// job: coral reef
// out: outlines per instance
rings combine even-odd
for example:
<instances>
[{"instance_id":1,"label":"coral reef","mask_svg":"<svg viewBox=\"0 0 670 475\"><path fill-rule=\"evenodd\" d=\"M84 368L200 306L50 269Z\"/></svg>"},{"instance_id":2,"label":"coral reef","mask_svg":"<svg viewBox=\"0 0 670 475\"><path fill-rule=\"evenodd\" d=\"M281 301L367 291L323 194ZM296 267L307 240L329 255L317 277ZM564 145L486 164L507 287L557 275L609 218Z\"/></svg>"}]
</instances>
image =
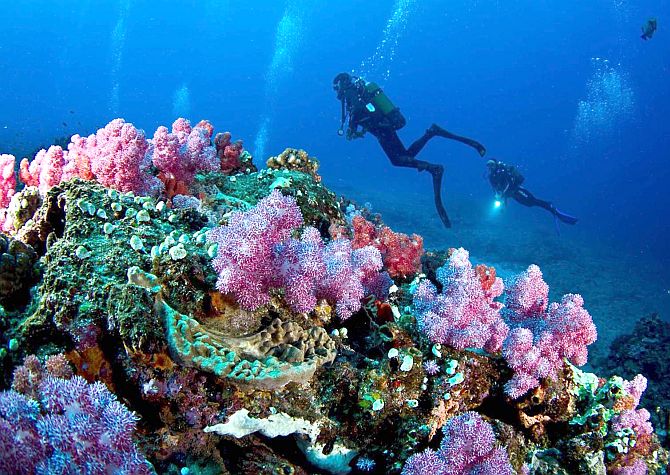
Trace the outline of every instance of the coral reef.
<instances>
[{"instance_id":1,"label":"coral reef","mask_svg":"<svg viewBox=\"0 0 670 475\"><path fill-rule=\"evenodd\" d=\"M668 441L668 430L670 430L670 324L662 319L656 314L651 314L640 319L631 333L617 338L612 344L609 355L599 366L603 366L603 370L609 374L618 373L625 378L631 378L640 373L644 374L648 382L646 390L641 398L642 404L650 410L653 423L667 447Z\"/></svg>"},{"instance_id":2,"label":"coral reef","mask_svg":"<svg viewBox=\"0 0 670 475\"><path fill-rule=\"evenodd\" d=\"M2 168L1 206L9 235L0 235L0 372L4 391L0 395L0 470L4 473L51 473L63 467L89 467L87 473L262 474L480 474L664 473L668 455L658 438L665 427L649 403L662 404L664 381L660 357L666 333L649 334L658 322L645 321L630 340L619 340L617 361L627 373L605 379L581 370L596 333L582 298L574 293L549 304L548 287L536 265L505 284L492 266L472 262L466 249L424 253L422 238L393 232L380 220L331 193L316 173L318 163L301 150L290 149L270 160L270 168L256 172L242 146L204 120L192 127L184 118L157 130L153 139L120 118L87 138L75 136L66 149L53 145L21 165L20 178L27 187L15 193L16 177ZM636 363L624 361L624 353L635 355Z\"/></svg>"}]
</instances>

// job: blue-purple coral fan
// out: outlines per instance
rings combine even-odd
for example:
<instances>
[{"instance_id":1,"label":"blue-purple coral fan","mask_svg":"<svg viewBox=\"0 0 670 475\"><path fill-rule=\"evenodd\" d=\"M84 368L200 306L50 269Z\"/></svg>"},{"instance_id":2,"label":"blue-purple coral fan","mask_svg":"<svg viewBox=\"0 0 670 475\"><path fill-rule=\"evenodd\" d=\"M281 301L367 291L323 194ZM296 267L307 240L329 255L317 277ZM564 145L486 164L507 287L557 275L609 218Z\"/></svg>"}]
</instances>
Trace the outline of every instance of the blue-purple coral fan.
<instances>
[{"instance_id":1,"label":"blue-purple coral fan","mask_svg":"<svg viewBox=\"0 0 670 475\"><path fill-rule=\"evenodd\" d=\"M443 428L444 438L438 450L427 449L423 452L410 457L403 468L402 475L513 475L514 471L505 450L497 446L494 432L492 426L488 423L476 412L467 412L449 420Z\"/></svg>"},{"instance_id":2,"label":"blue-purple coral fan","mask_svg":"<svg viewBox=\"0 0 670 475\"><path fill-rule=\"evenodd\" d=\"M153 468L138 451L132 438L138 416L128 410L100 381L90 384L77 375L69 380L48 375L41 378L34 398L12 390L0 392L0 474L104 474L108 473L140 475L154 473Z\"/></svg>"},{"instance_id":3,"label":"blue-purple coral fan","mask_svg":"<svg viewBox=\"0 0 670 475\"><path fill-rule=\"evenodd\" d=\"M370 245L353 251L349 239L340 239L324 244L317 229L308 226L304 229L300 239L291 238L291 233L303 225L303 218L294 198L282 195L280 191L274 190L270 195L263 199L253 208L245 212L237 212L232 215L228 224L211 230L208 235L209 241L219 244L217 254L212 264L219 275L217 289L224 293L232 294L243 308L253 310L269 302L271 290L282 289L287 303L295 312L308 312L314 308L318 299L325 299L336 305L336 312L340 318L346 319L359 309L363 296L373 293L382 299L391 282L387 274L381 272L383 264L379 251Z\"/></svg>"}]
</instances>

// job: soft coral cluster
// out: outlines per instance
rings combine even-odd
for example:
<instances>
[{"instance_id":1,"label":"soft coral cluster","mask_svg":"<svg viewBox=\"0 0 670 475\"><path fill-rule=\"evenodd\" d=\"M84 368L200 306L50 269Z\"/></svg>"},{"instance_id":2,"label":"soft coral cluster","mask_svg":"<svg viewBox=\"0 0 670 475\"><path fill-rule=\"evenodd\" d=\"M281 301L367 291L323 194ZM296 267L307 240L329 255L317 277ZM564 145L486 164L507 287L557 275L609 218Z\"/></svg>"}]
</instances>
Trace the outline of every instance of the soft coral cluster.
<instances>
[{"instance_id":1,"label":"soft coral cluster","mask_svg":"<svg viewBox=\"0 0 670 475\"><path fill-rule=\"evenodd\" d=\"M554 375L563 364L564 358L579 366L584 365L587 359L587 346L596 340L597 332L589 313L584 309L582 296L575 294L564 295L560 303L548 304L548 285L544 282L540 269L534 265L517 277L505 293L505 307L494 299L502 295L504 285L491 268L482 267L472 268L467 251L460 249L453 251L446 264L437 270L437 279L444 286L441 295L429 280L422 281L414 292L413 307L419 328L431 341L447 344L457 349L482 348L489 352L501 351L514 374L505 386L506 395L516 399L539 385L539 379Z\"/></svg>"},{"instance_id":2,"label":"soft coral cluster","mask_svg":"<svg viewBox=\"0 0 670 475\"><path fill-rule=\"evenodd\" d=\"M378 227L360 215L355 215L352 220L353 235L352 244L354 249L370 245L378 249L382 256L384 267L392 278L411 276L421 271L421 257L424 253L422 237L413 233L411 237L402 233L396 233L386 226Z\"/></svg>"},{"instance_id":3,"label":"soft coral cluster","mask_svg":"<svg viewBox=\"0 0 670 475\"><path fill-rule=\"evenodd\" d=\"M286 300L294 311L305 312L312 310L318 299L325 299L335 304L339 318L345 319L361 307L360 300L368 293L383 294L390 283L386 275L380 272L382 265L381 256L375 248L369 246L354 250L349 240L341 238L324 245L318 230L307 226L303 231L300 239L291 238L292 232L304 224L302 215L294 199L275 190L249 211L234 213L226 226L221 226L209 232L208 239L219 246L213 265L219 276L216 287L222 292L232 294L243 308L253 310L268 302L272 289L283 289Z\"/></svg>"},{"instance_id":4,"label":"soft coral cluster","mask_svg":"<svg viewBox=\"0 0 670 475\"><path fill-rule=\"evenodd\" d=\"M189 185L193 180L194 175L198 172L214 171L220 169L220 165L216 155L216 150L211 144L211 135L213 128L209 122L203 121L192 127L187 119L179 118L173 123L171 134L165 126L159 126L153 136L152 162L166 177Z\"/></svg>"},{"instance_id":5,"label":"soft coral cluster","mask_svg":"<svg viewBox=\"0 0 670 475\"><path fill-rule=\"evenodd\" d=\"M514 471L509 461L508 455L503 448L496 446L496 439L492 426L488 423L476 412L467 412L449 420L443 428L444 437L438 450L427 449L423 452L410 457L403 468L401 475L513 475Z\"/></svg>"},{"instance_id":6,"label":"soft coral cluster","mask_svg":"<svg viewBox=\"0 0 670 475\"><path fill-rule=\"evenodd\" d=\"M27 186L37 186L42 194L62 181L75 177L87 179L95 178L102 185L122 191L131 191L145 194L152 193L160 189L160 182L149 173L150 162L146 155L149 145L142 130L120 118L113 120L95 133L85 138L74 134L66 152L59 146L52 146L47 150L41 150L31 162L25 157L20 164L20 178Z\"/></svg>"},{"instance_id":7,"label":"soft coral cluster","mask_svg":"<svg viewBox=\"0 0 670 475\"><path fill-rule=\"evenodd\" d=\"M152 140L146 139L144 131L118 117L88 137L73 135L66 151L61 146L52 146L48 149L39 151L32 161L24 157L20 165L20 180L28 186L36 186L42 195L61 182L76 177L89 180L95 180L107 187L125 192L130 191L140 194L158 194L165 186L155 175L152 165L157 168L164 182L171 180L184 185L178 189L184 189L193 179L195 173L223 169L212 141L213 125L204 119L193 128L188 120L179 117L173 124L171 133L163 125L157 129ZM10 156L2 155L1 166L3 191L14 177L13 168L8 166ZM241 143L229 144L229 154L236 153L238 158L242 150ZM6 207L1 198L9 196L0 192L0 209Z\"/></svg>"},{"instance_id":8,"label":"soft coral cluster","mask_svg":"<svg viewBox=\"0 0 670 475\"><path fill-rule=\"evenodd\" d=\"M499 351L509 329L499 314L502 305L494 299L502 294L503 282L499 277L485 289L479 276L469 260L469 253L464 248L453 250L446 264L437 271L437 278L443 287L443 293L438 293L436 287L427 279L420 283L414 293L413 308L420 330L426 334L431 341L446 344L458 349L473 348L483 348L491 353Z\"/></svg>"},{"instance_id":9,"label":"soft coral cluster","mask_svg":"<svg viewBox=\"0 0 670 475\"><path fill-rule=\"evenodd\" d=\"M8 217L6 208L8 207L16 188L15 163L15 158L13 155L5 154L0 154L0 231L8 231L12 226L11 219Z\"/></svg>"},{"instance_id":10,"label":"soft coral cluster","mask_svg":"<svg viewBox=\"0 0 670 475\"><path fill-rule=\"evenodd\" d=\"M505 390L510 397L517 398L538 385L541 378L554 375L563 364L564 358L579 366L586 364L588 352L587 347L597 339L597 331L589 314L583 307L583 298L577 294L565 294L559 304L555 302L548 305L548 286L544 281L539 267L532 265L523 273L517 277L506 293L506 308L505 315L512 329L503 345L503 355L515 373L510 381L506 383Z\"/></svg>"},{"instance_id":11,"label":"soft coral cluster","mask_svg":"<svg viewBox=\"0 0 670 475\"><path fill-rule=\"evenodd\" d=\"M137 450L132 439L137 419L102 383L88 384L82 377L60 378L55 374L62 374L62 360L49 362L45 373L34 356L21 371L26 372L20 377L31 376L15 383L14 388L26 390L26 395L14 390L0 392L0 472L8 474L34 473L39 474L86 473L153 474L151 466ZM50 367L55 369L53 373L49 372Z\"/></svg>"}]
</instances>

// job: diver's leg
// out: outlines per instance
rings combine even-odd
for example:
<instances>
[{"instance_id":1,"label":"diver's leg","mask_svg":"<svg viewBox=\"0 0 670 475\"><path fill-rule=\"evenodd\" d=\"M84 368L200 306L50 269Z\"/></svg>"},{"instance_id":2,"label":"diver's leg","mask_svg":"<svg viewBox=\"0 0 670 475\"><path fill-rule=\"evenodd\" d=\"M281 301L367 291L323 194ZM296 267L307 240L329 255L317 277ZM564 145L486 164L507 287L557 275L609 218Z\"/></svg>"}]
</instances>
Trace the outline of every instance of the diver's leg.
<instances>
[{"instance_id":1,"label":"diver's leg","mask_svg":"<svg viewBox=\"0 0 670 475\"><path fill-rule=\"evenodd\" d=\"M431 174L433 183L433 190L435 207L438 214L445 227L450 228L451 224L448 216L442 202L441 191L442 178L444 171L444 166L420 160L417 160L412 157L407 155L399 156L389 157L394 166L410 168L415 168L420 172L427 171Z\"/></svg>"},{"instance_id":2,"label":"diver's leg","mask_svg":"<svg viewBox=\"0 0 670 475\"><path fill-rule=\"evenodd\" d=\"M473 148L483 157L486 153L486 149L483 145L476 141L472 139L454 134L444 129L436 124L432 124L430 128L425 132L424 137L429 134L429 138L433 136L438 136L457 141L465 144ZM423 137L417 141L418 142L423 139ZM419 149L426 144L424 143ZM410 150L415 145L413 144Z\"/></svg>"},{"instance_id":3,"label":"diver's leg","mask_svg":"<svg viewBox=\"0 0 670 475\"><path fill-rule=\"evenodd\" d=\"M443 224L447 228L451 228L451 223L442 202L441 193L441 188L443 172L444 168L440 165L432 165L428 169L432 176L433 183L434 201L437 212Z\"/></svg>"},{"instance_id":4,"label":"diver's leg","mask_svg":"<svg viewBox=\"0 0 670 475\"><path fill-rule=\"evenodd\" d=\"M421 136L421 137L411 144L407 151L408 154L413 157L417 157L416 156L426 144L429 140L436 135L427 131Z\"/></svg>"},{"instance_id":5,"label":"diver's leg","mask_svg":"<svg viewBox=\"0 0 670 475\"><path fill-rule=\"evenodd\" d=\"M444 169L441 165L433 164L429 162L418 160L404 147L396 132L392 132L378 133L376 136L382 148L393 165L399 167L410 168L414 168L421 172L427 170L432 175L435 207L445 227L450 227L451 225L447 214L442 203L441 194L441 186ZM430 135L421 146L421 147L430 139Z\"/></svg>"},{"instance_id":6,"label":"diver's leg","mask_svg":"<svg viewBox=\"0 0 670 475\"><path fill-rule=\"evenodd\" d=\"M548 211L558 219L567 224L577 224L578 218L569 215L560 211L550 202L536 198L530 191L524 188L519 188L512 197L521 204L531 207L536 206L540 207Z\"/></svg>"}]
</instances>

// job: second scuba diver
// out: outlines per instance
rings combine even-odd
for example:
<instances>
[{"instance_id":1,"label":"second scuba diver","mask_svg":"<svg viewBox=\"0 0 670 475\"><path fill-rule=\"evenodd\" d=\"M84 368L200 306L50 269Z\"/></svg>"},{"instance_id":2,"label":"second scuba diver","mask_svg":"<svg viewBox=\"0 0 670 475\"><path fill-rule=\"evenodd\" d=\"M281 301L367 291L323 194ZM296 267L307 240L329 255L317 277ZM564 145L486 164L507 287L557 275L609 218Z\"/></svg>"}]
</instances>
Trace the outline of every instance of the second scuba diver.
<instances>
[{"instance_id":1,"label":"second scuba diver","mask_svg":"<svg viewBox=\"0 0 670 475\"><path fill-rule=\"evenodd\" d=\"M557 219L567 224L575 224L579 219L559 211L552 203L537 198L528 190L520 185L524 183L524 178L515 166L506 164L498 160L492 159L487 162L488 178L491 185L496 194L497 203L503 204L510 198L525 206L530 207L538 206L550 212Z\"/></svg>"},{"instance_id":2,"label":"second scuba diver","mask_svg":"<svg viewBox=\"0 0 670 475\"><path fill-rule=\"evenodd\" d=\"M432 176L435 207L445 227L450 227L451 224L441 199L441 186L444 166L416 159L417 155L431 138L438 136L461 142L473 148L483 157L487 150L478 142L469 138L456 135L434 124L418 139L407 148L403 144L396 131L405 126L406 122L399 109L391 102L378 85L345 73L340 73L334 78L333 85L341 104L342 118L338 134L344 135L346 126L346 136L349 140L362 137L368 132L375 136L386 154L394 166L414 168L420 172L427 170Z\"/></svg>"}]
</instances>

